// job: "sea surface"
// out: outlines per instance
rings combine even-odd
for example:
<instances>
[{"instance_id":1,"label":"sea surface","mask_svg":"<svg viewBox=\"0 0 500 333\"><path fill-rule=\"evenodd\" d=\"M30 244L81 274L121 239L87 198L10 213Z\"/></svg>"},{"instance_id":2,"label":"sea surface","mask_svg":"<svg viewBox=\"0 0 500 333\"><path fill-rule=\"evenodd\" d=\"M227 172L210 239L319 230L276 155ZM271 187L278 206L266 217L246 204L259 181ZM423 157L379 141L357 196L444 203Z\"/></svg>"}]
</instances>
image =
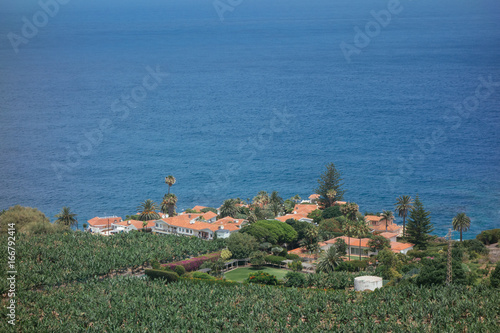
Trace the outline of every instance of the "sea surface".
<instances>
[{"instance_id":1,"label":"sea surface","mask_svg":"<svg viewBox=\"0 0 500 333\"><path fill-rule=\"evenodd\" d=\"M80 226L94 216L135 214L137 205L149 198L159 202L167 189L163 178L171 173L178 179L172 190L178 197L178 211L198 205L218 206L229 197L252 198L259 190L278 191L285 199L297 194L306 199L313 191L326 164L332 161L343 174L347 200L358 203L363 213L392 209L398 195L418 195L431 214L437 235L444 236L457 212L466 212L472 219L471 230L463 235L471 239L483 229L500 227L500 2L487 0L403 1L395 5L393 1L202 0L139 1L62 1L43 12L38 1L0 1L0 210L18 204L40 208L51 220L64 205L76 212Z\"/></svg>"}]
</instances>

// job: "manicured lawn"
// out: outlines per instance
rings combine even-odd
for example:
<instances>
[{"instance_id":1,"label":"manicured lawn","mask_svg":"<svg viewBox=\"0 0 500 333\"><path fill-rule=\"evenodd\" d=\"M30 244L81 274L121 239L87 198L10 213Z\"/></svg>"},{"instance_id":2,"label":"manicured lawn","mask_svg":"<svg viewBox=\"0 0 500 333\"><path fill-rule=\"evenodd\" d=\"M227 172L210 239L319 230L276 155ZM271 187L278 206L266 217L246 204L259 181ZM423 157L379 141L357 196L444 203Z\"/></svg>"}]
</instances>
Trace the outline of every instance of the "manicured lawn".
<instances>
[{"instance_id":1,"label":"manicured lawn","mask_svg":"<svg viewBox=\"0 0 500 333\"><path fill-rule=\"evenodd\" d=\"M274 275L279 279L283 279L286 274L287 274L287 270L264 266L259 269L248 267L242 268L238 268L229 272L225 273L225 279L229 280L241 282L248 278L248 274L253 272L262 271Z\"/></svg>"}]
</instances>

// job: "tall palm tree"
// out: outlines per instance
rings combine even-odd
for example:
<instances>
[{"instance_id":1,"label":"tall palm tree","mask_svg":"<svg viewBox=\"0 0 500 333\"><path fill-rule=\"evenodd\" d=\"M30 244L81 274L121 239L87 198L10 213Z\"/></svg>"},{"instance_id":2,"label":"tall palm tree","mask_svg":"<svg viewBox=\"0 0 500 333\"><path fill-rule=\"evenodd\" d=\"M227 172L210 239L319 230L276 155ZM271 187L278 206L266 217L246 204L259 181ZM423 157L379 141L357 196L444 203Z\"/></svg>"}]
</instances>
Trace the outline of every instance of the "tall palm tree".
<instances>
[{"instance_id":1,"label":"tall palm tree","mask_svg":"<svg viewBox=\"0 0 500 333\"><path fill-rule=\"evenodd\" d=\"M344 234L348 237L348 260L350 261L351 250L350 245L350 240L353 235L354 235L355 229L356 226L354 221L349 219L346 219L342 229Z\"/></svg>"},{"instance_id":2,"label":"tall palm tree","mask_svg":"<svg viewBox=\"0 0 500 333\"><path fill-rule=\"evenodd\" d=\"M176 214L175 207L176 209L176 204L178 200L175 194L171 193L164 195L163 200L161 204L161 209L162 213L166 214L170 217L175 216Z\"/></svg>"},{"instance_id":3,"label":"tall palm tree","mask_svg":"<svg viewBox=\"0 0 500 333\"><path fill-rule=\"evenodd\" d=\"M342 260L339 253L338 254L337 247L334 245L321 254L317 266L317 272L321 272L330 273L334 271L335 267L337 267Z\"/></svg>"},{"instance_id":4,"label":"tall palm tree","mask_svg":"<svg viewBox=\"0 0 500 333\"><path fill-rule=\"evenodd\" d=\"M462 233L468 231L470 228L471 223L471 219L464 213L459 213L452 219L453 229L456 231L460 231L460 242L462 242Z\"/></svg>"},{"instance_id":5,"label":"tall palm tree","mask_svg":"<svg viewBox=\"0 0 500 333\"><path fill-rule=\"evenodd\" d=\"M385 230L387 233L388 227L388 222L392 220L394 217L393 212L389 210L384 210L382 214L381 215L383 221L384 219L385 223L385 227L386 226Z\"/></svg>"},{"instance_id":6,"label":"tall palm tree","mask_svg":"<svg viewBox=\"0 0 500 333\"><path fill-rule=\"evenodd\" d=\"M228 199L223 202L223 204L220 209L220 216L223 217L229 216L234 218L238 212L238 208L234 199Z\"/></svg>"},{"instance_id":7,"label":"tall palm tree","mask_svg":"<svg viewBox=\"0 0 500 333\"><path fill-rule=\"evenodd\" d=\"M359 207L357 204L353 203L348 203L340 207L341 212L348 220L355 221L357 220L357 215L359 208Z\"/></svg>"},{"instance_id":8,"label":"tall palm tree","mask_svg":"<svg viewBox=\"0 0 500 333\"><path fill-rule=\"evenodd\" d=\"M407 195L404 195L397 198L397 202L395 204L395 211L398 212L399 217L403 217L403 237L405 237L406 233L406 218L410 210L413 209L413 201L411 197Z\"/></svg>"},{"instance_id":9,"label":"tall palm tree","mask_svg":"<svg viewBox=\"0 0 500 333\"><path fill-rule=\"evenodd\" d=\"M170 194L170 190L171 186L175 184L176 182L176 178L171 175L167 175L169 176L165 177L165 182L168 186L168 194Z\"/></svg>"},{"instance_id":10,"label":"tall palm tree","mask_svg":"<svg viewBox=\"0 0 500 333\"><path fill-rule=\"evenodd\" d=\"M72 213L70 208L66 206L62 208L60 213L54 216L58 219L55 222L58 224L62 224L69 227L75 226L78 223L76 218L77 214Z\"/></svg>"},{"instance_id":11,"label":"tall palm tree","mask_svg":"<svg viewBox=\"0 0 500 333\"><path fill-rule=\"evenodd\" d=\"M153 220L156 219L160 219L160 215L156 212L157 206L157 205L153 200L149 199L147 199L136 208L140 211L139 217L138 215L138 220L143 221Z\"/></svg>"},{"instance_id":12,"label":"tall palm tree","mask_svg":"<svg viewBox=\"0 0 500 333\"><path fill-rule=\"evenodd\" d=\"M364 219L365 218L358 220L355 224L354 228L354 232L355 236L359 239L359 260L361 260L361 239L368 234L369 234L370 230Z\"/></svg>"}]
</instances>

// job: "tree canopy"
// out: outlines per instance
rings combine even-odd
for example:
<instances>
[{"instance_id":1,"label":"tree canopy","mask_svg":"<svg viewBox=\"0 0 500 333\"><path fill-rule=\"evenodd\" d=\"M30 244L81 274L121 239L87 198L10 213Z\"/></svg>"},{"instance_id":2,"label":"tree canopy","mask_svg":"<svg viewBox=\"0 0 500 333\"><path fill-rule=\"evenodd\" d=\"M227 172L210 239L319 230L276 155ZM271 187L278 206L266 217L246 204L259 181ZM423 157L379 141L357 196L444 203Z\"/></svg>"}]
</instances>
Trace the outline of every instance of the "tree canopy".
<instances>
[{"instance_id":1,"label":"tree canopy","mask_svg":"<svg viewBox=\"0 0 500 333\"><path fill-rule=\"evenodd\" d=\"M420 200L418 194L415 200L413 209L411 210L410 215L409 221L407 227L407 235L409 242L415 244L418 248L422 249L426 249L429 239L429 233L434 230L433 225L430 218L430 212L425 210L423 204Z\"/></svg>"},{"instance_id":2,"label":"tree canopy","mask_svg":"<svg viewBox=\"0 0 500 333\"><path fill-rule=\"evenodd\" d=\"M318 180L318 186L314 191L321 196L320 200L323 204L325 208L332 206L334 201L342 200L345 192L343 188L343 179L341 176L341 172L337 170L334 163L330 163L326 165L326 171L322 174Z\"/></svg>"},{"instance_id":3,"label":"tree canopy","mask_svg":"<svg viewBox=\"0 0 500 333\"><path fill-rule=\"evenodd\" d=\"M237 259L248 258L253 251L257 250L258 246L257 240L252 235L238 232L236 233L232 233L226 242L227 244L228 250L232 253L232 257Z\"/></svg>"},{"instance_id":4,"label":"tree canopy","mask_svg":"<svg viewBox=\"0 0 500 333\"><path fill-rule=\"evenodd\" d=\"M18 205L11 207L0 216L0 229L1 233L7 232L8 226L10 224L15 224L16 232L25 232L29 227L27 228L28 225L33 224L43 225L47 227L51 227L52 225L47 217L40 211L36 208L26 207Z\"/></svg>"},{"instance_id":5,"label":"tree canopy","mask_svg":"<svg viewBox=\"0 0 500 333\"><path fill-rule=\"evenodd\" d=\"M253 223L242 228L240 232L249 234L253 236L260 242L268 242L272 244L282 244L286 243L291 244L297 237L297 233L294 228L287 224L280 221L274 220L260 220Z\"/></svg>"}]
</instances>

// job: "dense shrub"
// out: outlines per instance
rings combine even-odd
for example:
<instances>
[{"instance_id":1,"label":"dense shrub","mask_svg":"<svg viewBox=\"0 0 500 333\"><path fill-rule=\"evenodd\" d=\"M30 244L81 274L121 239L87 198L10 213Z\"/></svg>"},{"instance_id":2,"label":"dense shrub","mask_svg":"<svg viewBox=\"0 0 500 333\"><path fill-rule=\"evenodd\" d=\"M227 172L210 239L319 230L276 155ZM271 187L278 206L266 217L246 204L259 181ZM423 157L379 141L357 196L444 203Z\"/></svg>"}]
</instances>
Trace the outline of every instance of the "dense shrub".
<instances>
[{"instance_id":1,"label":"dense shrub","mask_svg":"<svg viewBox=\"0 0 500 333\"><path fill-rule=\"evenodd\" d=\"M295 272L288 272L285 277L284 280L284 285L287 287L298 287L302 288L307 286L307 280L304 274L303 273Z\"/></svg>"},{"instance_id":2,"label":"dense shrub","mask_svg":"<svg viewBox=\"0 0 500 333\"><path fill-rule=\"evenodd\" d=\"M300 260L300 256L296 254L287 254L286 257L286 259L293 260Z\"/></svg>"},{"instance_id":3,"label":"dense shrub","mask_svg":"<svg viewBox=\"0 0 500 333\"><path fill-rule=\"evenodd\" d=\"M150 278L154 280L155 279L164 279L168 282L174 282L178 280L179 276L177 273L169 271L152 269L145 269L145 274Z\"/></svg>"},{"instance_id":4,"label":"dense shrub","mask_svg":"<svg viewBox=\"0 0 500 333\"><path fill-rule=\"evenodd\" d=\"M364 270L368 267L368 261L364 260L353 260L351 261L344 261L339 264L339 266L337 266L336 271L356 272Z\"/></svg>"},{"instance_id":5,"label":"dense shrub","mask_svg":"<svg viewBox=\"0 0 500 333\"><path fill-rule=\"evenodd\" d=\"M446 281L447 263L444 258L426 259L424 258L422 261L423 266L416 280L417 285L424 285L428 286L435 285L443 285ZM461 263L457 261L452 261L452 282L455 284L467 284L467 278L464 270Z\"/></svg>"},{"instance_id":6,"label":"dense shrub","mask_svg":"<svg viewBox=\"0 0 500 333\"><path fill-rule=\"evenodd\" d=\"M302 263L300 260L294 260L293 262L288 264L288 267L294 271L302 271L303 268Z\"/></svg>"},{"instance_id":7,"label":"dense shrub","mask_svg":"<svg viewBox=\"0 0 500 333\"><path fill-rule=\"evenodd\" d=\"M186 273L186 268L185 270L184 266L178 265L176 267L175 265L174 271L180 276L181 276Z\"/></svg>"},{"instance_id":8,"label":"dense shrub","mask_svg":"<svg viewBox=\"0 0 500 333\"><path fill-rule=\"evenodd\" d=\"M479 254L486 255L489 251L487 247L480 241L476 239L472 239L474 240L466 240L462 242L465 247L469 253L475 252Z\"/></svg>"},{"instance_id":9,"label":"dense shrub","mask_svg":"<svg viewBox=\"0 0 500 333\"><path fill-rule=\"evenodd\" d=\"M452 256L453 260L462 261L464 256L464 248L461 244L460 246L453 246L452 251Z\"/></svg>"},{"instance_id":10,"label":"dense shrub","mask_svg":"<svg viewBox=\"0 0 500 333\"><path fill-rule=\"evenodd\" d=\"M211 280L215 280L216 278L212 276L207 273L195 271L191 273L192 278L200 279Z\"/></svg>"},{"instance_id":11,"label":"dense shrub","mask_svg":"<svg viewBox=\"0 0 500 333\"><path fill-rule=\"evenodd\" d=\"M495 288L499 288L500 286L500 262L498 262L495 269L492 273L490 277L490 282L491 286Z\"/></svg>"},{"instance_id":12,"label":"dense shrub","mask_svg":"<svg viewBox=\"0 0 500 333\"><path fill-rule=\"evenodd\" d=\"M286 258L284 257L272 255L268 255L270 256L266 256L265 259L266 262L275 265L280 265Z\"/></svg>"},{"instance_id":13,"label":"dense shrub","mask_svg":"<svg viewBox=\"0 0 500 333\"><path fill-rule=\"evenodd\" d=\"M262 271L260 271L253 273L249 273L249 277L245 280L245 282L269 285L277 285L278 283L277 277L273 275Z\"/></svg>"},{"instance_id":14,"label":"dense shrub","mask_svg":"<svg viewBox=\"0 0 500 333\"><path fill-rule=\"evenodd\" d=\"M165 267L171 270L174 270L176 266L180 265L184 267L186 271L190 272L193 271L198 270L203 263L208 261L209 262L213 262L218 260L220 256L220 252L209 254L203 256L197 257L163 265L163 267Z\"/></svg>"},{"instance_id":15,"label":"dense shrub","mask_svg":"<svg viewBox=\"0 0 500 333\"><path fill-rule=\"evenodd\" d=\"M476 239L487 245L491 244L498 243L500 238L500 229L489 229L491 230L486 230L482 231L479 235L476 236Z\"/></svg>"}]
</instances>

